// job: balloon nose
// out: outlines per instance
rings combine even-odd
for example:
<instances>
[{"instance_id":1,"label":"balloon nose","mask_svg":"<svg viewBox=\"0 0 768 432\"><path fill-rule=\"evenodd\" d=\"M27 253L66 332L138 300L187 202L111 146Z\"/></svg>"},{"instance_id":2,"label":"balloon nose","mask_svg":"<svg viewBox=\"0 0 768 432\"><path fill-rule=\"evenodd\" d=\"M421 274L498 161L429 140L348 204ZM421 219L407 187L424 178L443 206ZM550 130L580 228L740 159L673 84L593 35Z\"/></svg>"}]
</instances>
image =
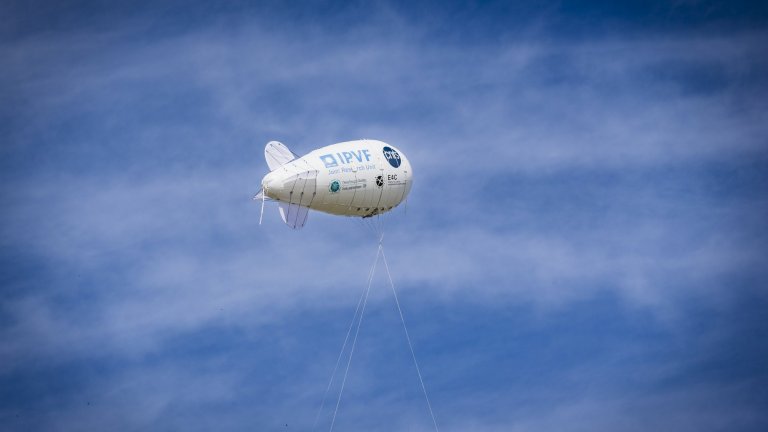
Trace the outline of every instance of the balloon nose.
<instances>
[{"instance_id":1,"label":"balloon nose","mask_svg":"<svg viewBox=\"0 0 768 432\"><path fill-rule=\"evenodd\" d=\"M284 187L284 183L283 180L279 174L273 171L267 174L263 179L261 183L264 191L265 195L271 198L276 199L281 193Z\"/></svg>"}]
</instances>

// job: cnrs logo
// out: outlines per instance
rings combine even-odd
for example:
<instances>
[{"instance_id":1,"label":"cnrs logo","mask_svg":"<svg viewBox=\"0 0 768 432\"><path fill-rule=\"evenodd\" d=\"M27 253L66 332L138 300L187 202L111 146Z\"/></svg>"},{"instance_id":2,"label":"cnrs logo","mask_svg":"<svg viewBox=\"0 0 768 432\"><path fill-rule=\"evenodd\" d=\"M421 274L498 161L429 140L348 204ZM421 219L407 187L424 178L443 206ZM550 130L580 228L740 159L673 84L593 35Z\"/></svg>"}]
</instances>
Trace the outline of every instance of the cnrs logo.
<instances>
[{"instance_id":1,"label":"cnrs logo","mask_svg":"<svg viewBox=\"0 0 768 432\"><path fill-rule=\"evenodd\" d=\"M395 150L387 146L386 145L383 149L384 156L392 167L397 168L401 165L401 159L399 153Z\"/></svg>"}]
</instances>

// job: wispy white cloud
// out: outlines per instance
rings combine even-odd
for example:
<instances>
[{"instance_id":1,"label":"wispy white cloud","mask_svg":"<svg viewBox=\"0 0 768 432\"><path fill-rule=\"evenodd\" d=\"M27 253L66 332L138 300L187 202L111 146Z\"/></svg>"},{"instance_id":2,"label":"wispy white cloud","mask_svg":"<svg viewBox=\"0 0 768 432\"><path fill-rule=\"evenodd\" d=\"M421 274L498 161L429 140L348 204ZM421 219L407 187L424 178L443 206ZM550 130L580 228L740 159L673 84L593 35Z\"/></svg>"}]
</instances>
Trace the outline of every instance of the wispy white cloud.
<instances>
[{"instance_id":1,"label":"wispy white cloud","mask_svg":"<svg viewBox=\"0 0 768 432\"><path fill-rule=\"evenodd\" d=\"M193 103L203 105L206 128L182 122L168 132L168 111L162 124L145 121L138 136L133 131L121 139L126 123L102 126L116 144L140 138L142 147L176 138L185 140L181 148L198 148L227 140L254 145L277 135L308 150L320 144L371 134L396 141L423 160L420 169L438 170L447 165L463 169L456 161L472 161L472 165L495 170L535 170L581 166L598 167L656 163L752 153L764 150L766 110L762 85L754 78L768 67L759 54L767 36L760 32L713 36L689 35L567 42L531 38L474 49L463 45L437 45L415 29L406 27L383 43L378 34L364 33L353 39L326 33L303 35L249 28L226 32L206 30L145 44L131 42L120 33L77 35L55 39L35 39L2 48L9 65L8 72L34 113L47 108L58 118L73 106L124 114L145 103L154 111L181 93L200 96ZM148 86L172 89L170 94L145 93Z\"/></svg>"},{"instance_id":2,"label":"wispy white cloud","mask_svg":"<svg viewBox=\"0 0 768 432\"><path fill-rule=\"evenodd\" d=\"M123 427L149 428L179 407L226 404L244 395L238 384L247 371L227 372L141 364L176 337L217 326L257 331L305 312L353 308L376 248L359 222L312 213L307 229L294 234L283 227L269 208L263 227L257 227L258 206L248 201L265 169L260 146L277 138L300 152L341 140L368 137L391 141L404 149L416 167L416 183L406 218L400 212L388 221L387 254L404 297L447 305L524 305L545 315L607 292L624 305L674 322L680 300L708 297L714 305L740 289L727 282L737 273L763 280L764 234L756 228L768 209L759 184L717 190L700 178L702 164L734 164L765 157L767 129L765 33L648 35L568 41L531 36L487 44L441 43L390 11L373 24L342 34L321 28L273 30L257 26L217 27L149 40L128 27L102 33L44 34L0 44L2 95L9 100L0 113L14 121L1 153L6 156L0 245L7 256L18 254L39 268L39 272L10 280L2 306L0 373L12 374L34 361L55 365L85 359L136 361L135 369L84 386L110 408L92 414L79 400L51 413L45 423L92 429ZM682 407L677 422L712 402L689 394L667 394L621 402L600 392L516 419L498 415L505 409L487 397L494 413L455 419L446 430L580 429L621 429L637 405L654 412L668 405ZM394 417L406 404L388 392L349 406L347 416L362 422L371 406ZM318 394L297 382L289 392L303 395L299 402L268 405L284 414ZM412 430L430 427L415 407L400 420ZM668 170L678 170L695 191L669 186L676 178L657 181ZM603 185L626 171L645 175L610 188ZM358 377L360 395L376 386L376 377ZM722 420L739 414L730 408L711 415ZM208 424L179 422L179 428L217 428ZM469 356L458 358L457 374L473 362ZM377 290L372 307L389 300ZM534 188L550 196L539 199L525 188ZM316 383L318 369L301 378ZM236 417L248 416L248 407L237 407Z\"/></svg>"}]
</instances>

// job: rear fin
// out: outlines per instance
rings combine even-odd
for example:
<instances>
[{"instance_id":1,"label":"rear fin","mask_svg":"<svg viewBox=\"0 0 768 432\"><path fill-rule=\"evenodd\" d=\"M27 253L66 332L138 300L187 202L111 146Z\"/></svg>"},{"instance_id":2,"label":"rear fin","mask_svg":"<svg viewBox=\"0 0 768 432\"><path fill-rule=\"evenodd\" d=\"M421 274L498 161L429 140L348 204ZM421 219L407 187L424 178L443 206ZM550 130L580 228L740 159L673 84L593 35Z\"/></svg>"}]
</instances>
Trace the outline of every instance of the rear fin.
<instances>
[{"instance_id":1,"label":"rear fin","mask_svg":"<svg viewBox=\"0 0 768 432\"><path fill-rule=\"evenodd\" d=\"M270 202L275 201L275 200L265 195L264 192L263 188L259 190L259 192L251 199L254 201L262 201L262 200Z\"/></svg>"},{"instance_id":2,"label":"rear fin","mask_svg":"<svg viewBox=\"0 0 768 432\"><path fill-rule=\"evenodd\" d=\"M264 192L263 188L259 190L259 191L252 199L255 201L261 201L265 199L266 198Z\"/></svg>"},{"instance_id":3,"label":"rear fin","mask_svg":"<svg viewBox=\"0 0 768 432\"><path fill-rule=\"evenodd\" d=\"M279 167L295 159L296 157L285 145L277 141L270 141L265 147L265 157L270 171L273 171Z\"/></svg>"},{"instance_id":4,"label":"rear fin","mask_svg":"<svg viewBox=\"0 0 768 432\"><path fill-rule=\"evenodd\" d=\"M309 208L307 207L296 204L291 204L280 202L279 205L279 212L284 222L290 227L297 230L303 228L308 217Z\"/></svg>"}]
</instances>

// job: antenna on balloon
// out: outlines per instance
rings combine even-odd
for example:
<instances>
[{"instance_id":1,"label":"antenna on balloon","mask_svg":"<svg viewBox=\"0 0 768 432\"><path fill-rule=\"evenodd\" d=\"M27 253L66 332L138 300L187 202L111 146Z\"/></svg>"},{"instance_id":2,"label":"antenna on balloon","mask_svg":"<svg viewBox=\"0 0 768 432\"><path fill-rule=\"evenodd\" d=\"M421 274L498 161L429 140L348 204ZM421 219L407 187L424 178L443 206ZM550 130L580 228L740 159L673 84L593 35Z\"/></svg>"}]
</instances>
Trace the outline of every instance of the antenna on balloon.
<instances>
[{"instance_id":1,"label":"antenna on balloon","mask_svg":"<svg viewBox=\"0 0 768 432\"><path fill-rule=\"evenodd\" d=\"M264 210L265 202L265 195L262 191L262 204L261 208L259 225L263 224L262 223Z\"/></svg>"},{"instance_id":2,"label":"antenna on balloon","mask_svg":"<svg viewBox=\"0 0 768 432\"><path fill-rule=\"evenodd\" d=\"M263 224L262 223L263 218L264 210L266 195L264 190L262 189L261 193L262 197L262 204L261 208L260 215L259 225Z\"/></svg>"},{"instance_id":3,"label":"antenna on balloon","mask_svg":"<svg viewBox=\"0 0 768 432\"><path fill-rule=\"evenodd\" d=\"M259 225L261 225L263 220L263 216L266 197L263 187L259 192L258 194L253 197L253 200L256 200L261 199L262 202L260 214Z\"/></svg>"}]
</instances>

